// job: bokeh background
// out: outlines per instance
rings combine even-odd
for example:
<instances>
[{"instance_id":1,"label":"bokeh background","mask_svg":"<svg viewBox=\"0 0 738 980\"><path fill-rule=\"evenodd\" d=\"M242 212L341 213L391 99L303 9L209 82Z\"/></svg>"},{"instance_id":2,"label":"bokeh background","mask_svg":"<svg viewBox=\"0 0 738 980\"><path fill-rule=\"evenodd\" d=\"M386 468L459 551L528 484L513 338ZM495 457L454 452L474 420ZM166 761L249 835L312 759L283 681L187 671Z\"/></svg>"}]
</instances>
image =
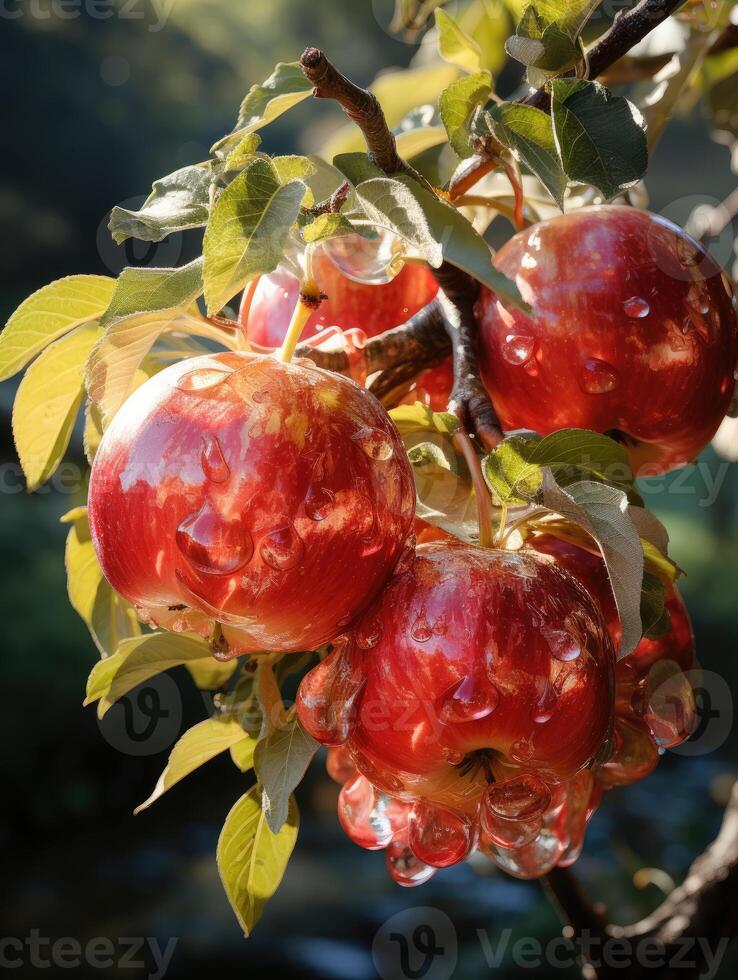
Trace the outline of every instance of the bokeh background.
<instances>
[{"instance_id":1,"label":"bokeh background","mask_svg":"<svg viewBox=\"0 0 738 980\"><path fill-rule=\"evenodd\" d=\"M336 787L326 779L319 756L299 792L303 820L298 845L281 887L249 942L244 942L219 883L213 855L220 825L245 783L226 757L201 769L140 817L132 817L133 807L149 795L176 735L206 715L207 704L183 674L138 703L132 729L122 717L101 732L93 710L81 708L84 683L97 651L66 599L61 514L82 501L73 476L30 498L23 490L12 445L10 413L15 384L0 388L0 595L2 699L0 703L2 906L0 936L27 938L33 928L48 938L146 937L178 941L166 976L176 978L214 975L369 980L377 976L371 942L388 918L404 910L428 905L449 915L458 943L457 979L489 976L479 929L494 947L505 931L546 941L558 934L559 923L537 885L514 881L483 867L454 867L418 890L401 890L386 876L382 856L359 850L344 837L335 820ZM169 0L128 2L129 17L111 4L36 2L6 3L0 15L0 83L4 94L0 143L0 323L24 296L50 280L76 272L115 274L127 263L174 264L190 246L179 240L153 254L114 246L105 232L105 216L114 203L140 201L154 178L205 157L212 142L230 128L248 85L266 77L277 60L294 60L308 43L321 45L357 82L368 83L380 68L407 65L416 49L389 36L390 0L319 0ZM643 485L644 496L670 529L674 557L689 573L681 585L693 617L708 695L709 733L694 754L667 753L657 773L643 783L608 795L592 824L578 871L593 897L607 904L614 921L632 920L648 911L714 835L730 785L738 772L738 749L728 688L737 692L738 471L708 450L697 465L669 480ZM683 222L697 203L725 198L735 186L728 150L710 139L709 126L699 107L674 124L655 154L647 182L652 208ZM269 151L314 150L340 118L333 106L305 103L263 132ZM155 971L150 958L142 968L78 969L78 975L144 977ZM508 953L494 972L497 977L522 975ZM727 956L718 976L736 976L736 953ZM159 722L156 737L146 737L147 717ZM78 440L70 455L83 466ZM35 972L28 962L16 975Z\"/></svg>"}]
</instances>

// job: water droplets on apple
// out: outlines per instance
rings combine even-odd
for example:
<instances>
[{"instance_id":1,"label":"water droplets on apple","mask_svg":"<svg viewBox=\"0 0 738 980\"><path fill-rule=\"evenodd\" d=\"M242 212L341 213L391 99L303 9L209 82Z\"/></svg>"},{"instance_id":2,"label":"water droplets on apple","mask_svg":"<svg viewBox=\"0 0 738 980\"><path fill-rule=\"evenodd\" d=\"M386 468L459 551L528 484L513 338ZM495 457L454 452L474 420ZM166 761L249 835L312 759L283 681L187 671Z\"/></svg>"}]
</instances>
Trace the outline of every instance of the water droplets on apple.
<instances>
[{"instance_id":1,"label":"water droplets on apple","mask_svg":"<svg viewBox=\"0 0 738 980\"><path fill-rule=\"evenodd\" d=\"M638 296L632 296L624 302L623 307L627 316L633 319L642 319L646 317L650 314L650 305L646 300Z\"/></svg>"},{"instance_id":2,"label":"water droplets on apple","mask_svg":"<svg viewBox=\"0 0 738 980\"><path fill-rule=\"evenodd\" d=\"M577 637L567 630L561 630L543 629L542 635L548 647L551 656L555 659L564 662L570 662L577 659L581 654L581 646Z\"/></svg>"},{"instance_id":3,"label":"water droplets on apple","mask_svg":"<svg viewBox=\"0 0 738 980\"><path fill-rule=\"evenodd\" d=\"M176 532L176 543L181 553L193 567L200 571L211 574L230 575L248 563L253 554L253 543L251 537L240 521L229 521L207 502L198 511L190 515L181 522Z\"/></svg>"},{"instance_id":4,"label":"water droplets on apple","mask_svg":"<svg viewBox=\"0 0 738 980\"><path fill-rule=\"evenodd\" d=\"M372 230L371 237L355 234L336 237L324 242L322 247L325 254L344 276L358 283L370 285L381 285L389 282L397 276L404 264L405 248L401 238L384 229L378 228Z\"/></svg>"},{"instance_id":5,"label":"water droplets on apple","mask_svg":"<svg viewBox=\"0 0 738 980\"><path fill-rule=\"evenodd\" d=\"M524 365L531 360L535 352L536 344L535 338L529 335L512 333L507 335L502 345L502 356L509 364L517 366Z\"/></svg>"},{"instance_id":6,"label":"water droplets on apple","mask_svg":"<svg viewBox=\"0 0 738 980\"><path fill-rule=\"evenodd\" d=\"M184 374L177 380L176 386L179 390L191 392L197 392L212 389L218 386L227 380L233 372L212 368L199 368Z\"/></svg>"},{"instance_id":7,"label":"water droplets on apple","mask_svg":"<svg viewBox=\"0 0 738 980\"><path fill-rule=\"evenodd\" d=\"M385 433L378 429L366 426L360 429L350 437L365 453L371 459L382 461L388 460L392 457L394 450L391 442L389 438Z\"/></svg>"},{"instance_id":8,"label":"water droplets on apple","mask_svg":"<svg viewBox=\"0 0 738 980\"><path fill-rule=\"evenodd\" d=\"M201 454L201 464L206 478L217 485L227 482L230 476L230 470L223 454L222 448L216 436L208 434L203 437L203 446Z\"/></svg>"},{"instance_id":9,"label":"water droplets on apple","mask_svg":"<svg viewBox=\"0 0 738 980\"><path fill-rule=\"evenodd\" d=\"M287 571L296 567L301 561L304 555L304 543L293 523L287 518L283 523L268 532L262 540L260 547L260 555L265 563L277 571Z\"/></svg>"},{"instance_id":10,"label":"water droplets on apple","mask_svg":"<svg viewBox=\"0 0 738 980\"><path fill-rule=\"evenodd\" d=\"M309 485L305 500L305 512L308 518L317 522L323 521L330 515L335 503L335 496L333 492L318 482Z\"/></svg>"},{"instance_id":11,"label":"water droplets on apple","mask_svg":"<svg viewBox=\"0 0 738 980\"><path fill-rule=\"evenodd\" d=\"M460 723L479 720L491 714L497 706L499 699L499 691L484 678L469 676L453 684L441 697L439 708L441 721L445 723Z\"/></svg>"},{"instance_id":12,"label":"water droplets on apple","mask_svg":"<svg viewBox=\"0 0 738 980\"><path fill-rule=\"evenodd\" d=\"M618 386L619 377L615 368L607 362L596 358L588 358L583 365L581 373L581 386L586 393L594 395L607 393L614 390Z\"/></svg>"}]
</instances>

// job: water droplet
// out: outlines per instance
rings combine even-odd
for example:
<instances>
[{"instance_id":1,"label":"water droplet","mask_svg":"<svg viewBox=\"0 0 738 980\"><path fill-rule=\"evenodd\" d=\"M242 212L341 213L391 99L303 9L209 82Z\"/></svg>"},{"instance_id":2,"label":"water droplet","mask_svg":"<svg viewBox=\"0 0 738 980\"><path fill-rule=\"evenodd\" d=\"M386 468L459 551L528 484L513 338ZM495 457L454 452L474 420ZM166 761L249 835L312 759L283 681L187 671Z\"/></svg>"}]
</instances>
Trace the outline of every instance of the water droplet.
<instances>
[{"instance_id":1,"label":"water droplet","mask_svg":"<svg viewBox=\"0 0 738 980\"><path fill-rule=\"evenodd\" d=\"M400 839L389 844L386 850L386 861L389 874L397 884L403 887L414 887L425 883L436 873L436 869L419 860L413 853L407 843L406 839Z\"/></svg>"},{"instance_id":2,"label":"water droplet","mask_svg":"<svg viewBox=\"0 0 738 980\"><path fill-rule=\"evenodd\" d=\"M390 459L394 452L392 444L387 434L378 429L370 427L363 427L352 435L351 439L359 445L369 458L377 460L385 461Z\"/></svg>"},{"instance_id":3,"label":"water droplet","mask_svg":"<svg viewBox=\"0 0 738 980\"><path fill-rule=\"evenodd\" d=\"M421 614L411 628L411 636L416 642L423 643L427 642L433 636L433 630L431 626L428 622L424 614Z\"/></svg>"},{"instance_id":4,"label":"water droplet","mask_svg":"<svg viewBox=\"0 0 738 980\"><path fill-rule=\"evenodd\" d=\"M229 370L224 370L212 368L200 368L187 373L180 377L176 383L176 387L180 390L185 391L201 391L213 388L219 385L228 379L233 372Z\"/></svg>"},{"instance_id":5,"label":"water droplet","mask_svg":"<svg viewBox=\"0 0 738 980\"><path fill-rule=\"evenodd\" d=\"M311 484L308 489L305 501L305 513L311 519L317 522L321 521L327 518L330 514L335 502L335 496L333 492L327 488L319 484Z\"/></svg>"},{"instance_id":6,"label":"water droplet","mask_svg":"<svg viewBox=\"0 0 738 980\"><path fill-rule=\"evenodd\" d=\"M509 363L513 365L524 365L531 359L535 351L536 341L532 336L520 334L508 334L502 345L502 356Z\"/></svg>"},{"instance_id":7,"label":"water droplet","mask_svg":"<svg viewBox=\"0 0 738 980\"><path fill-rule=\"evenodd\" d=\"M701 289L698 285L692 284L687 295L687 303L695 312L705 316L710 312L710 304L708 294Z\"/></svg>"},{"instance_id":8,"label":"water droplet","mask_svg":"<svg viewBox=\"0 0 738 980\"><path fill-rule=\"evenodd\" d=\"M340 641L333 652L303 677L297 695L298 711L301 724L317 741L327 745L339 745L345 743L349 736L355 720L357 700L363 688L364 680L355 659L346 648L345 641Z\"/></svg>"},{"instance_id":9,"label":"water droplet","mask_svg":"<svg viewBox=\"0 0 738 980\"><path fill-rule=\"evenodd\" d=\"M376 646L379 642L382 632L382 625L380 620L372 616L360 626L356 633L356 645L363 650L369 650Z\"/></svg>"},{"instance_id":10,"label":"water droplet","mask_svg":"<svg viewBox=\"0 0 738 980\"><path fill-rule=\"evenodd\" d=\"M416 537L413 531L405 543L399 557L393 573L394 576L401 576L410 570L414 565L416 554Z\"/></svg>"},{"instance_id":11,"label":"water droplet","mask_svg":"<svg viewBox=\"0 0 738 980\"><path fill-rule=\"evenodd\" d=\"M565 662L569 662L577 659L581 654L581 647L577 638L569 632L564 630L558 630L544 629L542 632L543 637L548 646L551 656L560 661Z\"/></svg>"},{"instance_id":12,"label":"water droplet","mask_svg":"<svg viewBox=\"0 0 738 980\"><path fill-rule=\"evenodd\" d=\"M395 831L388 816L386 802L390 798L380 796L369 781L360 773L344 785L339 795L338 806L339 821L345 833L356 844L368 850L377 850L385 848L393 838Z\"/></svg>"},{"instance_id":13,"label":"water droplet","mask_svg":"<svg viewBox=\"0 0 738 980\"><path fill-rule=\"evenodd\" d=\"M586 360L583 366L581 378L581 384L584 391L589 394L605 394L617 388L619 378L616 369L606 362L596 358L591 358Z\"/></svg>"},{"instance_id":14,"label":"water droplet","mask_svg":"<svg viewBox=\"0 0 738 980\"><path fill-rule=\"evenodd\" d=\"M650 312L650 306L646 300L637 296L633 296L625 301L623 305L626 315L631 318L640 319L647 317Z\"/></svg>"},{"instance_id":15,"label":"water droplet","mask_svg":"<svg viewBox=\"0 0 738 980\"><path fill-rule=\"evenodd\" d=\"M506 780L491 784L486 791L485 800L490 810L498 815L509 818L526 819L543 813L551 804L551 790L539 777L532 773L523 773Z\"/></svg>"},{"instance_id":16,"label":"water droplet","mask_svg":"<svg viewBox=\"0 0 738 980\"><path fill-rule=\"evenodd\" d=\"M462 723L481 719L491 714L497 706L499 698L499 691L484 678L479 678L471 675L453 684L440 698L439 712L441 721L445 723Z\"/></svg>"},{"instance_id":17,"label":"water droplet","mask_svg":"<svg viewBox=\"0 0 738 980\"><path fill-rule=\"evenodd\" d=\"M473 846L474 836L472 824L465 815L442 807L432 805L421 800L414 804L410 813L408 823L408 837L411 850L419 860L429 865L442 868L454 865L465 859Z\"/></svg>"},{"instance_id":18,"label":"water droplet","mask_svg":"<svg viewBox=\"0 0 738 980\"><path fill-rule=\"evenodd\" d=\"M176 542L179 549L189 563L202 572L226 575L233 573L245 565L253 556L253 543L250 535L240 520L228 521L211 506L207 501L200 510L186 518L178 527L176 533Z\"/></svg>"},{"instance_id":19,"label":"water droplet","mask_svg":"<svg viewBox=\"0 0 738 980\"><path fill-rule=\"evenodd\" d=\"M533 757L535 750L531 739L521 738L513 743L510 749L510 754L513 760L522 763L528 763Z\"/></svg>"},{"instance_id":20,"label":"water droplet","mask_svg":"<svg viewBox=\"0 0 738 980\"><path fill-rule=\"evenodd\" d=\"M203 436L203 447L201 455L201 464L206 478L215 483L224 483L230 478L230 471L224 457L220 443L215 435L210 434Z\"/></svg>"},{"instance_id":21,"label":"water droplet","mask_svg":"<svg viewBox=\"0 0 738 980\"><path fill-rule=\"evenodd\" d=\"M293 523L286 519L283 523L266 534L260 545L260 555L264 562L277 571L287 571L297 566L301 561L304 555L304 544Z\"/></svg>"},{"instance_id":22,"label":"water droplet","mask_svg":"<svg viewBox=\"0 0 738 980\"><path fill-rule=\"evenodd\" d=\"M534 707L532 715L532 720L537 724L546 724L551 718L556 705L557 695L556 688L546 681L543 693Z\"/></svg>"},{"instance_id":23,"label":"water droplet","mask_svg":"<svg viewBox=\"0 0 738 980\"><path fill-rule=\"evenodd\" d=\"M660 748L672 748L682 743L693 731L695 720L695 705L693 689L687 677L675 661L663 660L655 663L649 672L645 687L647 705L644 718Z\"/></svg>"}]
</instances>

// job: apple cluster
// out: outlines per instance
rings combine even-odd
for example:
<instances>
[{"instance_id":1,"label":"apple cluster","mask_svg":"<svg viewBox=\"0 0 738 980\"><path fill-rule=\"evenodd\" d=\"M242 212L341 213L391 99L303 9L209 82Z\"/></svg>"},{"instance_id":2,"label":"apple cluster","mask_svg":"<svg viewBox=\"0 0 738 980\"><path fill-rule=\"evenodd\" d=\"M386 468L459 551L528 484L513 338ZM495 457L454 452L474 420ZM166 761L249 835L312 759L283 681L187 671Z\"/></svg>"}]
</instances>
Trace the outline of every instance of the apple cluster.
<instances>
[{"instance_id":1,"label":"apple cluster","mask_svg":"<svg viewBox=\"0 0 738 980\"><path fill-rule=\"evenodd\" d=\"M651 773L662 751L677 745L693 730L694 702L688 675L695 655L686 608L673 586L667 591L668 629L618 661L621 626L605 566L597 550L531 529L517 550L473 547L434 529L423 529L416 544L414 479L402 439L383 407L362 384L303 361L287 362L267 351L281 343L299 291L298 280L281 271L262 279L244 307L244 329L255 350L190 358L154 375L125 402L103 437L90 477L89 514L93 542L105 576L147 624L205 636L217 657L329 649L300 685L296 712L305 730L329 748L328 771L340 783L339 820L350 838L365 848L385 850L390 875L401 885L417 884L479 850L514 876L533 878L577 859L588 821L606 790ZM668 222L629 208L605 207L563 216L516 235L494 258L498 267L515 281L531 312L513 310L483 289L477 307L484 380L503 427L541 432L574 426L617 435L640 473L665 471L689 461L708 443L726 412L734 389L738 334L729 285L704 249ZM308 338L328 328L374 335L404 321L433 298L437 286L427 269L411 264L381 285L351 279L325 252L316 252L313 271L328 300L307 324ZM444 408L452 376L448 365L419 379L410 397Z\"/></svg>"}]
</instances>

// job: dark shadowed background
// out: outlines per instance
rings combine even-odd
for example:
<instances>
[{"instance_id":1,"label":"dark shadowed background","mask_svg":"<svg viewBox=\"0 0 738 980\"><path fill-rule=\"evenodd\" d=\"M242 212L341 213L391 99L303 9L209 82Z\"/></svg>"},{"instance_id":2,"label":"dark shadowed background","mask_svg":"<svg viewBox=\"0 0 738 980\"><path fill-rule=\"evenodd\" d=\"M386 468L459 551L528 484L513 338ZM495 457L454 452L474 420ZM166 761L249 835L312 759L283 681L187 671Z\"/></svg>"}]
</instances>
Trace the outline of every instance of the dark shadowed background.
<instances>
[{"instance_id":1,"label":"dark shadowed background","mask_svg":"<svg viewBox=\"0 0 738 980\"><path fill-rule=\"evenodd\" d=\"M46 491L29 498L24 492L12 444L9 415L15 383L0 388L0 594L2 699L0 703L2 898L0 937L37 938L36 964L27 945L17 976L33 975L50 949L44 940L108 938L121 956L127 936L177 942L166 975L173 979L212 975L370 980L379 975L371 951L376 934L386 946L387 920L404 910L428 906L441 911L439 934L449 954L430 978L551 975L550 965L525 970L511 953L516 938L536 937L544 943L558 934L558 921L537 885L511 880L483 865L454 867L418 890L401 890L385 874L383 856L359 850L344 837L335 818L336 787L325 777L320 756L298 794L303 818L298 845L281 888L249 942L244 941L219 883L214 856L219 826L246 784L227 758L213 761L136 819L132 808L148 796L180 731L206 716L207 704L185 675L175 673L100 730L93 709L81 708L85 680L97 651L66 599L61 514L84 500L72 469L60 472ZM127 263L174 264L188 251L186 240L154 247L116 247L105 232L105 216L114 203L140 201L154 178L205 157L212 142L229 129L247 86L266 77L277 60L295 60L308 42L319 45L358 82L368 83L380 68L407 64L415 49L388 36L389 1L130 0L124 5L88 0L0 2L0 79L3 95L0 160L0 323L24 296L52 279L76 272L115 274ZM607 903L614 921L634 920L651 908L714 834L738 761L731 700L721 679L738 691L736 610L738 573L738 471L708 450L695 468L643 487L645 499L668 524L675 559L689 572L682 588L692 614L705 678L702 707L714 715L701 741L665 757L657 773L643 783L608 795L592 824L578 870L593 897ZM674 124L657 151L647 182L652 208L683 222L697 203L725 197L735 185L727 150L710 140L705 118L697 111ZM315 149L338 116L333 106L305 103L264 132L266 150ZM66 970L84 976L143 977L157 973L149 946L131 958L144 964ZM485 958L511 936L494 972ZM724 960L719 976L735 977L738 955ZM561 968L555 975L576 977L578 970ZM83 466L78 440L71 459Z\"/></svg>"}]
</instances>

